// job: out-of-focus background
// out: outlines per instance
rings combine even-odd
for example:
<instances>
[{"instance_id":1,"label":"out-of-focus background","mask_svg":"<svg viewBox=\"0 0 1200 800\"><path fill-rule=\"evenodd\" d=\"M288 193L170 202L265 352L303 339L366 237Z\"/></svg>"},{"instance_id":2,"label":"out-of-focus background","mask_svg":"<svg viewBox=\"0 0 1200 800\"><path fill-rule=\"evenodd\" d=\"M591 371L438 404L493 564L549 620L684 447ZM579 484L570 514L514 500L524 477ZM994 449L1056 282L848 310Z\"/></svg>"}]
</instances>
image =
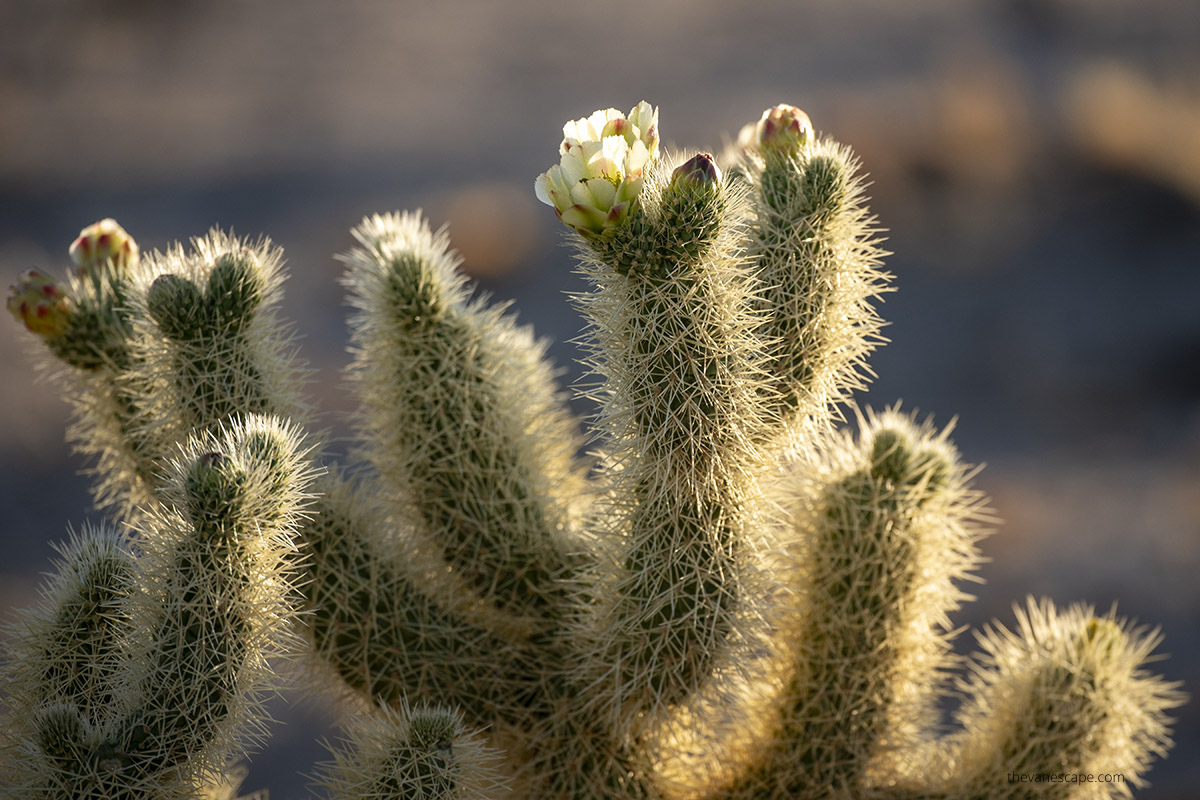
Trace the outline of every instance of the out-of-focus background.
<instances>
[{"instance_id":1,"label":"out-of-focus background","mask_svg":"<svg viewBox=\"0 0 1200 800\"><path fill-rule=\"evenodd\" d=\"M437 226L447 221L469 272L555 343L552 353L574 381L581 376L570 343L581 323L562 292L581 287L554 215L533 198L532 178L555 161L562 122L610 105L626 111L642 98L660 106L662 136L680 146L714 149L776 101L801 105L820 129L855 147L872 179L873 207L887 229L897 288L882 307L893 343L873 358L877 378L864 401L960 418L956 439L967 460L989 464L977 479L1006 523L982 545L990 559L978 597L955 621L1012 623L1011 605L1031 593L1065 603L1082 600L1162 627L1168 659L1153 666L1195 693L1200 644L1200 4L1184 0L990 0L985 2L728 0L581 3L475 0L438 3L196 0L10 0L0 5L0 266L11 279L30 265L63 275L67 247L81 226L115 216L147 251L219 226L244 234L266 233L287 250L290 273L285 307L318 374L312 393L336 432L350 401L339 383L346 336L335 254L352 245L347 230L369 212L422 207ZM35 380L23 329L0 320L0 617L32 602L56 541L93 514L79 461L62 441L68 408L50 385ZM331 714L321 703L296 701L278 711L288 721L253 763L246 789L269 785L276 800L300 798ZM1177 748L1151 772L1144 798L1191 798L1200 784L1200 719L1194 703L1178 710Z\"/></svg>"}]
</instances>

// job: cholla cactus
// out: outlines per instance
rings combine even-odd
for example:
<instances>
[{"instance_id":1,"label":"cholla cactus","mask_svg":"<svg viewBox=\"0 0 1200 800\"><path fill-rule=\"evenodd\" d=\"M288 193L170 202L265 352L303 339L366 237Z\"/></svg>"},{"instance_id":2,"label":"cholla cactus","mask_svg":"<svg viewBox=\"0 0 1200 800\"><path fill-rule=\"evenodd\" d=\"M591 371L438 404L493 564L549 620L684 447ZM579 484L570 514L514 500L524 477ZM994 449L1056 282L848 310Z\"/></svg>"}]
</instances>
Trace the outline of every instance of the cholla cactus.
<instances>
[{"instance_id":1,"label":"cholla cactus","mask_svg":"<svg viewBox=\"0 0 1200 800\"><path fill-rule=\"evenodd\" d=\"M250 416L218 435L196 435L164 469L161 502L145 514L133 539L106 528L74 541L47 596L48 609L23 617L8 670L9 718L6 784L16 796L34 798L94 798L183 797L222 779L229 759L261 732L260 696L275 682L267 658L290 651L291 583L296 574L292 533L302 506L307 475L297 433L276 421Z\"/></svg>"},{"instance_id":2,"label":"cholla cactus","mask_svg":"<svg viewBox=\"0 0 1200 800\"><path fill-rule=\"evenodd\" d=\"M770 108L725 157L659 151L658 110L641 102L626 115L609 108L565 125L559 163L535 180L535 192L569 228L593 291L577 299L587 321L599 411L594 462L579 458L580 438L538 339L484 299L473 299L447 239L414 213L369 217L353 232L359 245L343 257L354 312L352 384L360 397L358 471L300 445L306 414L287 332L272 312L281 282L279 251L218 233L141 259L135 242L110 219L84 230L71 251L78 267L65 285L28 273L13 290L8 308L48 345L77 401L76 441L98 462L97 500L127 515L136 534L90 529L70 544L43 611L24 616L9 663L4 757L10 784L25 797L228 797L238 784L230 763L263 728L256 696L270 682L269 653L304 650L320 675L334 674L363 716L318 779L333 798L1008 798L1057 795L1058 777L1120 771L1125 783L1075 782L1078 797L1125 796L1169 746L1168 710L1182 701L1178 688L1144 671L1158 638L1113 617L1031 601L1014 632L997 627L980 638L985 654L965 672L959 731L941 736L937 707L956 673L950 616L966 598L989 513L948 433L898 410L855 412L856 431L837 427L882 337L874 303L890 284L855 158L791 105Z\"/></svg>"}]
</instances>

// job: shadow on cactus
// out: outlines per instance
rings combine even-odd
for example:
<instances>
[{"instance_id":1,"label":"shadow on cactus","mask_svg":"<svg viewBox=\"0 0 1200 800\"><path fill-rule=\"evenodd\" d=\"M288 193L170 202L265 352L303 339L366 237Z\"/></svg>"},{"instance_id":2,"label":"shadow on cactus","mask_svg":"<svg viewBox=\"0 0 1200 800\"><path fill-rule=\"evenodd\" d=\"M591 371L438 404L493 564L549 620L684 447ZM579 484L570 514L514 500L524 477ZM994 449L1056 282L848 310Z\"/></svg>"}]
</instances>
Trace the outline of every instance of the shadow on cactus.
<instances>
[{"instance_id":1,"label":"shadow on cactus","mask_svg":"<svg viewBox=\"0 0 1200 800\"><path fill-rule=\"evenodd\" d=\"M412 213L372 216L353 231L359 245L342 257L353 310L351 382L360 400L355 464L337 465L304 430L303 369L275 312L282 278L278 249L218 233L147 256L112 219L86 228L70 251L77 267L63 284L32 270L12 288L7 306L44 345L77 415L70 434L97 472L95 499L128 524L85 530L67 545L42 607L17 621L4 675L3 779L18 798L230 797L237 789L236 764L265 731L259 696L274 684L270 655L299 654L362 714L314 780L334 798L993 798L1058 796L1065 780L1079 797L1127 797L1170 746L1168 711L1183 702L1179 688L1145 671L1158 635L1088 608L1029 601L1012 632L998 625L979 637L983 653L963 671L951 653L951 616L968 597L990 513L945 430L897 410L855 410L883 324L874 307L890 283L857 161L846 146L816 135L805 113L784 104L769 110L721 158L660 148L657 109L641 102L625 115L612 108L566 124L557 163L535 181L535 193L567 227L592 290L579 297L598 411L590 441L580 435L539 341L502 309L473 296L446 236ZM964 695L955 731L944 733L938 704L955 685Z\"/></svg>"}]
</instances>

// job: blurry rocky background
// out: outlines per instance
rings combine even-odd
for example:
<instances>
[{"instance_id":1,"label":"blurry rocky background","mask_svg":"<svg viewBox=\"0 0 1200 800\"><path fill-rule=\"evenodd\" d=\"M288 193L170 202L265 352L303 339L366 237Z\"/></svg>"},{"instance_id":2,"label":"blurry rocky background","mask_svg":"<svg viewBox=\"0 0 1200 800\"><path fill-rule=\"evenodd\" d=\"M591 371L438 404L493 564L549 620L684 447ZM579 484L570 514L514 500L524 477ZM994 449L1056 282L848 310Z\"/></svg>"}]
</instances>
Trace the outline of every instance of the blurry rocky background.
<instances>
[{"instance_id":1,"label":"blurry rocky background","mask_svg":"<svg viewBox=\"0 0 1200 800\"><path fill-rule=\"evenodd\" d=\"M318 374L313 392L335 434L349 399L338 382L346 336L335 254L352 245L347 230L369 212L423 207L437 226L446 222L470 272L547 337L568 381L582 378L570 341L581 323L563 293L581 286L555 216L533 198L532 178L555 161L562 122L611 105L625 111L642 98L660 106L663 138L682 146L714 148L776 101L800 105L820 129L855 147L873 178L873 206L888 234L897 287L882 308L893 343L872 359L878 376L866 400L960 419L956 439L967 460L989 464L977 479L1006 523L986 542L985 583L958 623L1012 622L1011 605L1030 593L1067 603L1081 599L1162 627L1170 657L1154 667L1200 691L1200 206L1200 3L1187 0L993 0L989 2L782 0L566 3L484 0L425 2L6 0L0 4L0 264L10 280L30 265L63 275L67 247L82 226L112 215L149 251L218 226L248 235L266 234L287 250L290 273L285 307ZM91 514L80 463L62 442L67 406L30 368L24 332L10 319L0 321L0 617L30 603L57 541ZM274 800L298 798L333 711L318 702L291 703L269 748L254 759L247 788L270 786ZM1191 798L1200 784L1200 717L1195 703L1179 710L1176 750L1153 770L1143 798Z\"/></svg>"}]
</instances>

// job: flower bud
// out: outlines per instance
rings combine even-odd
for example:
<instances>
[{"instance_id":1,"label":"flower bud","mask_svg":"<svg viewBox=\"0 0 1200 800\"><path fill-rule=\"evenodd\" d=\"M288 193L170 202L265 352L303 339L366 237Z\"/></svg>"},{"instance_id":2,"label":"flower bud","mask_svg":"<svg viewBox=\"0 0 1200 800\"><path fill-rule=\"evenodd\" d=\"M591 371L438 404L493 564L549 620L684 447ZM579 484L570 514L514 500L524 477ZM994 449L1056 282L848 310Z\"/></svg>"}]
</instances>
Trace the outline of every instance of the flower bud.
<instances>
[{"instance_id":1,"label":"flower bud","mask_svg":"<svg viewBox=\"0 0 1200 800\"><path fill-rule=\"evenodd\" d=\"M140 253L138 246L134 240L115 220L108 218L95 223L83 229L69 249L70 255L77 268L77 274L81 277L86 277L99 270L110 268L118 276L126 274L139 263Z\"/></svg>"},{"instance_id":2,"label":"flower bud","mask_svg":"<svg viewBox=\"0 0 1200 800\"><path fill-rule=\"evenodd\" d=\"M589 117L571 121L563 126L564 137L560 147L560 162L535 180L535 192L540 201L553 207L561 220L585 237L594 237L620 225L634 207L641 189L643 167L656 156L658 147L657 110L644 101L633 108L627 117L612 108L595 112Z\"/></svg>"},{"instance_id":3,"label":"flower bud","mask_svg":"<svg viewBox=\"0 0 1200 800\"><path fill-rule=\"evenodd\" d=\"M68 325L70 310L69 301L58 284L49 276L36 269L30 269L20 275L16 284L10 287L7 302L7 309L32 332L43 337L55 336L63 333Z\"/></svg>"},{"instance_id":4,"label":"flower bud","mask_svg":"<svg viewBox=\"0 0 1200 800\"><path fill-rule=\"evenodd\" d=\"M678 167L673 172L671 178L672 187L681 187L685 184L694 187L701 187L718 184L721 179L721 172L716 164L713 155L706 153L700 153Z\"/></svg>"},{"instance_id":5,"label":"flower bud","mask_svg":"<svg viewBox=\"0 0 1200 800\"><path fill-rule=\"evenodd\" d=\"M784 154L796 153L815 137L808 115L797 107L786 104L780 104L764 112L761 118L755 127L755 140L763 151Z\"/></svg>"}]
</instances>

